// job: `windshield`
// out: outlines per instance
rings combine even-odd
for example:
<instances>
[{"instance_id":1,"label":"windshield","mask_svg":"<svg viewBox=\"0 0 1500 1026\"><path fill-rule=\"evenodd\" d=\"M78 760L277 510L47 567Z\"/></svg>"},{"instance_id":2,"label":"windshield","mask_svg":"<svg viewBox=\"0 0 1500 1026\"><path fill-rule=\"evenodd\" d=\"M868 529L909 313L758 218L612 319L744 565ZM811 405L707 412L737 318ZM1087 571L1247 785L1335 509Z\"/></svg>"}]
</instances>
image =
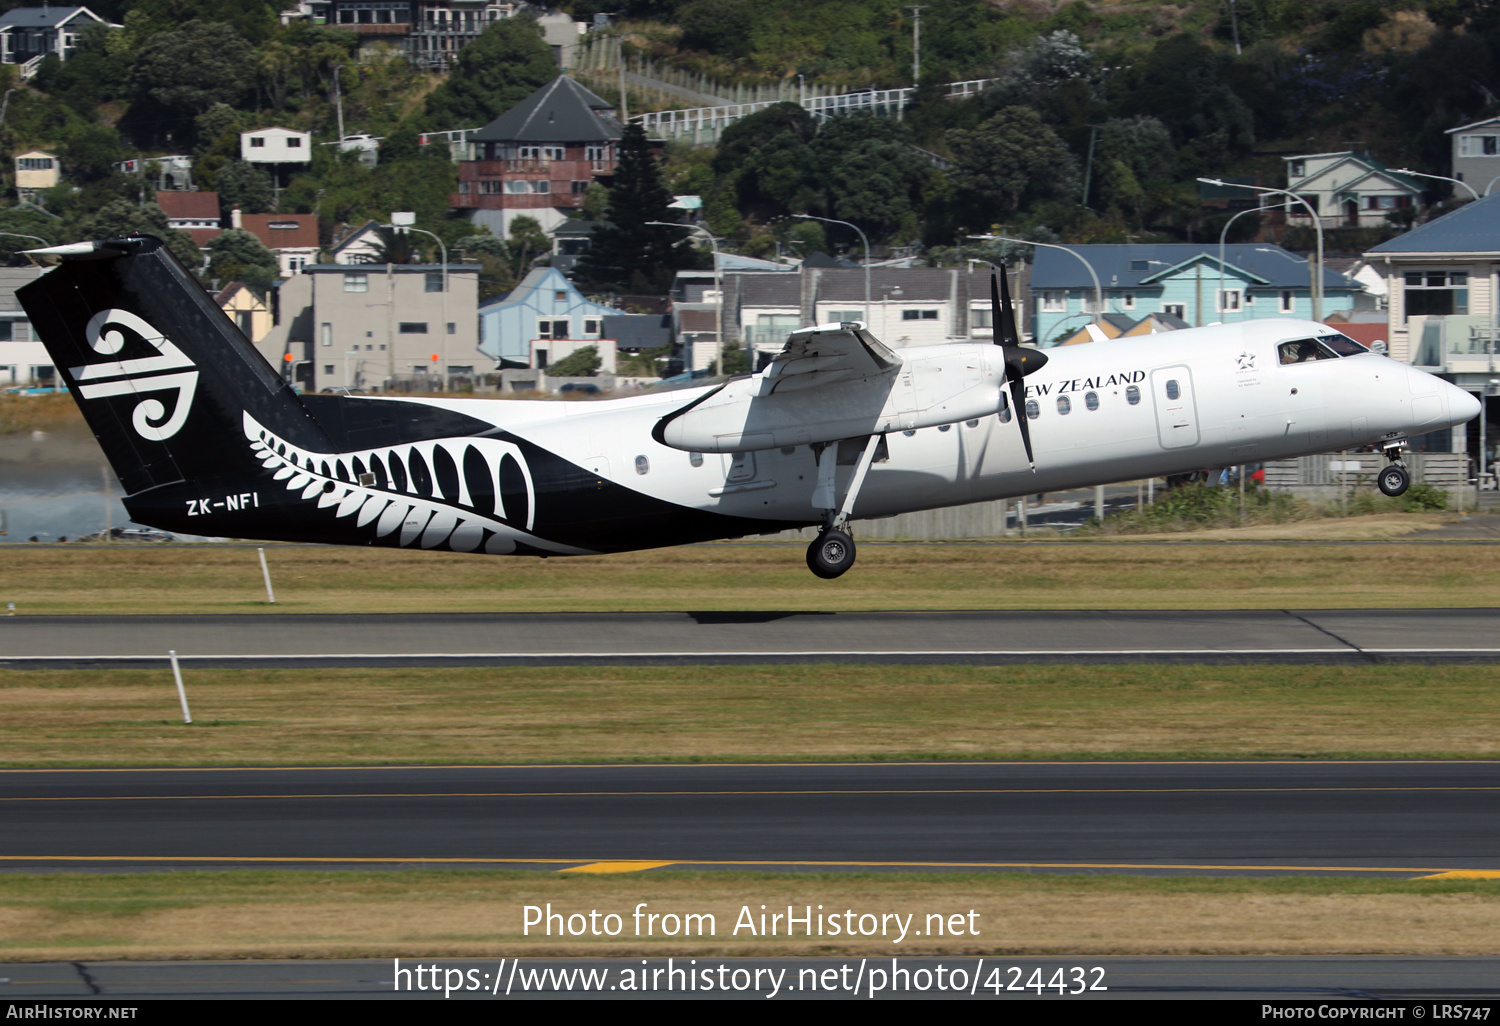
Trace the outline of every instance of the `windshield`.
<instances>
[{"instance_id":1,"label":"windshield","mask_svg":"<svg viewBox=\"0 0 1500 1026\"><path fill-rule=\"evenodd\" d=\"M1369 352L1368 348L1341 334L1334 333L1322 336L1288 341L1278 345L1278 362L1282 365L1301 363L1351 356Z\"/></svg>"}]
</instances>

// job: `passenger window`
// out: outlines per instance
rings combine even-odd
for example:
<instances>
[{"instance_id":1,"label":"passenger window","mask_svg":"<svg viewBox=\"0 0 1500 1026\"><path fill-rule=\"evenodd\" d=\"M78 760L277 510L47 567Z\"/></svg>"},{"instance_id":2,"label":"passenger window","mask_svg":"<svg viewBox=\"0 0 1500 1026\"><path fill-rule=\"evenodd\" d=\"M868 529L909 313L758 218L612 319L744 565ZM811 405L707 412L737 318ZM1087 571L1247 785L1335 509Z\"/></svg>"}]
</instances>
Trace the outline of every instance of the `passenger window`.
<instances>
[{"instance_id":1,"label":"passenger window","mask_svg":"<svg viewBox=\"0 0 1500 1026\"><path fill-rule=\"evenodd\" d=\"M1000 410L998 414L999 423L1009 423L1012 418L1012 414L1008 405L1004 405Z\"/></svg>"},{"instance_id":2,"label":"passenger window","mask_svg":"<svg viewBox=\"0 0 1500 1026\"><path fill-rule=\"evenodd\" d=\"M703 453L693 452L688 455L689 457L690 465L694 467L702 467L704 460Z\"/></svg>"},{"instance_id":3,"label":"passenger window","mask_svg":"<svg viewBox=\"0 0 1500 1026\"><path fill-rule=\"evenodd\" d=\"M903 431L903 435L907 437L913 437L917 433L915 429L907 429Z\"/></svg>"},{"instance_id":4,"label":"passenger window","mask_svg":"<svg viewBox=\"0 0 1500 1026\"><path fill-rule=\"evenodd\" d=\"M634 461L635 470L640 475L645 475L650 471L648 458L644 455L638 455Z\"/></svg>"},{"instance_id":5,"label":"passenger window","mask_svg":"<svg viewBox=\"0 0 1500 1026\"><path fill-rule=\"evenodd\" d=\"M1134 385L1129 385L1126 390L1126 397L1128 404L1133 405L1139 404L1141 397L1140 389Z\"/></svg>"},{"instance_id":6,"label":"passenger window","mask_svg":"<svg viewBox=\"0 0 1500 1026\"><path fill-rule=\"evenodd\" d=\"M1087 410L1092 411L1096 411L1099 407L1099 398L1097 393L1093 391L1089 391L1085 395L1084 399Z\"/></svg>"},{"instance_id":7,"label":"passenger window","mask_svg":"<svg viewBox=\"0 0 1500 1026\"><path fill-rule=\"evenodd\" d=\"M1064 415L1070 414L1071 406L1071 400L1066 396L1059 396L1057 400L1057 409L1059 414Z\"/></svg>"},{"instance_id":8,"label":"passenger window","mask_svg":"<svg viewBox=\"0 0 1500 1026\"><path fill-rule=\"evenodd\" d=\"M945 424L939 426L938 430L941 432L946 432L950 430L952 426L951 424Z\"/></svg>"},{"instance_id":9,"label":"passenger window","mask_svg":"<svg viewBox=\"0 0 1500 1026\"><path fill-rule=\"evenodd\" d=\"M1168 400L1177 400L1180 396L1180 388L1178 382L1174 379L1169 379L1165 385L1165 393Z\"/></svg>"},{"instance_id":10,"label":"passenger window","mask_svg":"<svg viewBox=\"0 0 1500 1026\"><path fill-rule=\"evenodd\" d=\"M965 422L965 426L970 429L977 428L979 421L976 419L972 419Z\"/></svg>"},{"instance_id":11,"label":"passenger window","mask_svg":"<svg viewBox=\"0 0 1500 1026\"><path fill-rule=\"evenodd\" d=\"M1027 418L1035 421L1039 416L1039 403L1035 400L1027 400L1025 406Z\"/></svg>"}]
</instances>

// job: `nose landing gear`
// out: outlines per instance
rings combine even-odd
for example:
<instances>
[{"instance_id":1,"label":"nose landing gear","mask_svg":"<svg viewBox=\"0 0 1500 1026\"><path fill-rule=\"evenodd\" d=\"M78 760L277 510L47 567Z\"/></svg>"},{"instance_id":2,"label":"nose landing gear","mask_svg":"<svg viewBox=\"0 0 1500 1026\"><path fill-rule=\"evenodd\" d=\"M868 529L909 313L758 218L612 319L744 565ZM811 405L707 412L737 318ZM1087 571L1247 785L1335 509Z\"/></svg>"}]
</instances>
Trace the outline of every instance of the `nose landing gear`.
<instances>
[{"instance_id":1,"label":"nose landing gear","mask_svg":"<svg viewBox=\"0 0 1500 1026\"><path fill-rule=\"evenodd\" d=\"M1377 486L1384 495L1397 497L1405 493L1410 485L1410 475L1401 459L1401 448L1406 439L1397 439L1383 445L1384 454L1391 464L1380 472L1377 478Z\"/></svg>"}]
</instances>

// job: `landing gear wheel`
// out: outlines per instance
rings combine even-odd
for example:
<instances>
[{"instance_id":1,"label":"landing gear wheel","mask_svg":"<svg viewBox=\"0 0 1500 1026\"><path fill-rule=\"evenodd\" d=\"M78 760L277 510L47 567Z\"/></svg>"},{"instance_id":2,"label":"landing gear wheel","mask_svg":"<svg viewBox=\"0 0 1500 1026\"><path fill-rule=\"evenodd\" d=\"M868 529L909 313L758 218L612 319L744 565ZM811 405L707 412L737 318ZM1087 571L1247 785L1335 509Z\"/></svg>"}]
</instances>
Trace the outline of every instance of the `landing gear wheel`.
<instances>
[{"instance_id":1,"label":"landing gear wheel","mask_svg":"<svg viewBox=\"0 0 1500 1026\"><path fill-rule=\"evenodd\" d=\"M1410 485L1410 475L1403 468L1395 466L1388 466L1380 472L1377 481L1378 486L1381 492L1388 496L1395 497L1402 495L1407 491Z\"/></svg>"},{"instance_id":2,"label":"landing gear wheel","mask_svg":"<svg viewBox=\"0 0 1500 1026\"><path fill-rule=\"evenodd\" d=\"M824 579L838 578L854 564L856 556L855 544L848 534L840 530L827 530L822 532L807 550L807 563L810 570L817 576Z\"/></svg>"}]
</instances>

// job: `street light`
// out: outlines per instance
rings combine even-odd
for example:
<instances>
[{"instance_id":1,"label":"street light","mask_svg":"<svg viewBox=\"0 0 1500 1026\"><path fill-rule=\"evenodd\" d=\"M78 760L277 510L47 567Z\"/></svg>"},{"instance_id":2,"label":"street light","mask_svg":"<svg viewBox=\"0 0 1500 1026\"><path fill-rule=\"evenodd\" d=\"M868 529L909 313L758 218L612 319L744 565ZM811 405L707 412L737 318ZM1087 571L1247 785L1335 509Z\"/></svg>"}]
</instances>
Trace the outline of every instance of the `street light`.
<instances>
[{"instance_id":1,"label":"street light","mask_svg":"<svg viewBox=\"0 0 1500 1026\"><path fill-rule=\"evenodd\" d=\"M1219 290L1219 305L1223 305L1225 293L1225 251L1228 228L1240 217L1252 212L1256 212L1258 208L1252 207L1234 214L1226 223L1221 231L1219 246L1220 285ZM1242 313L1243 301L1240 308Z\"/></svg>"},{"instance_id":2,"label":"street light","mask_svg":"<svg viewBox=\"0 0 1500 1026\"><path fill-rule=\"evenodd\" d=\"M647 225L681 228L702 233L708 240L713 254L715 293L716 298L715 311L715 340L716 350L715 361L719 366L720 373L723 373L722 359L723 355L722 322L723 299L719 253L717 247L718 239L702 226L668 222L650 221Z\"/></svg>"},{"instance_id":3,"label":"street light","mask_svg":"<svg viewBox=\"0 0 1500 1026\"><path fill-rule=\"evenodd\" d=\"M1313 308L1313 320L1321 323L1324 253L1323 232L1319 215L1304 197L1290 191L1263 186L1226 182L1222 180L1199 177L1198 182L1224 187L1237 187L1259 192L1283 195L1299 202L1306 208L1312 220L1316 235L1316 263L1310 268L1310 296Z\"/></svg>"},{"instance_id":4,"label":"street light","mask_svg":"<svg viewBox=\"0 0 1500 1026\"><path fill-rule=\"evenodd\" d=\"M996 240L1054 249L1070 254L1084 264L1093 281L1096 304L1094 319L1100 318L1105 311L1102 297L1102 288L1097 274L1089 261L1076 251L1064 246L998 235L971 235L967 238L979 240Z\"/></svg>"},{"instance_id":5,"label":"street light","mask_svg":"<svg viewBox=\"0 0 1500 1026\"><path fill-rule=\"evenodd\" d=\"M440 305L442 321L440 329L443 387L445 393L450 390L448 341L447 300L449 284L447 251L442 239L434 233L414 226L415 214L411 212L393 212L391 216L391 224L381 226L398 232L415 231L432 237L440 247L442 259L442 296Z\"/></svg>"},{"instance_id":6,"label":"street light","mask_svg":"<svg viewBox=\"0 0 1500 1026\"><path fill-rule=\"evenodd\" d=\"M865 289L864 320L868 330L870 315L871 292L870 285L870 253L869 244L864 232L855 225L849 222L812 215L800 214L793 214L793 218L818 220L824 222L845 225L854 229L859 235L864 246L865 254L864 265Z\"/></svg>"},{"instance_id":7,"label":"street light","mask_svg":"<svg viewBox=\"0 0 1500 1026\"><path fill-rule=\"evenodd\" d=\"M1479 194L1470 186L1460 179L1420 172L1404 168L1392 170L1395 173L1405 174L1414 176L1446 181L1463 186L1475 200L1480 198Z\"/></svg>"}]
</instances>

